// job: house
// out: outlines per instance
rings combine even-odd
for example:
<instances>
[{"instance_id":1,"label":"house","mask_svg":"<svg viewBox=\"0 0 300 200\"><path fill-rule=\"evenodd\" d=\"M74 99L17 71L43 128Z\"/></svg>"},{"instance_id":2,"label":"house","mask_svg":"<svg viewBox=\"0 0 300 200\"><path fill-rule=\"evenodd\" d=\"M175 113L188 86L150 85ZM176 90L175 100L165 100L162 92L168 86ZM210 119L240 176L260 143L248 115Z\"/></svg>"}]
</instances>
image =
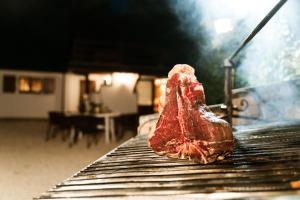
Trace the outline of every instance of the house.
<instances>
[{"instance_id":1,"label":"house","mask_svg":"<svg viewBox=\"0 0 300 200\"><path fill-rule=\"evenodd\" d=\"M49 110L50 111L78 112L81 103L85 94L89 93L89 102L100 109L106 109L124 114L131 114L138 113L138 109L148 109L148 112L154 112L154 84L156 76L142 76L137 73L114 72L110 73L92 73L88 75L89 87L89 92L86 92L86 75L69 72L47 72L23 70L4 69L0 71L0 97L1 101L0 108L0 118L47 118Z\"/></svg>"}]
</instances>

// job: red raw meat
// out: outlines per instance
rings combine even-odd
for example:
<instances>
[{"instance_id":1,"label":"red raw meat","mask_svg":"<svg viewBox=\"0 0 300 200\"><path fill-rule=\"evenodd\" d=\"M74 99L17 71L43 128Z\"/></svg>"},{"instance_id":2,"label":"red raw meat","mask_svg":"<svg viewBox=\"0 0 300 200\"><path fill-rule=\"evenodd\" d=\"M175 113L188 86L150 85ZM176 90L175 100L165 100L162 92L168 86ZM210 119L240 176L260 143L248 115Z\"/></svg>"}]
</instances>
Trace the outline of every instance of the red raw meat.
<instances>
[{"instance_id":1,"label":"red raw meat","mask_svg":"<svg viewBox=\"0 0 300 200\"><path fill-rule=\"evenodd\" d=\"M232 152L233 148L233 137L230 125L225 121L215 116L205 104L205 97L204 90L201 83L198 82L194 74L194 69L188 65L175 65L173 69L169 73L166 88L166 94L161 98L160 107L162 108L158 122L157 122L155 131L149 135L148 145L159 155L167 155L168 157L193 160L197 162L205 164L213 162L217 160L221 160Z\"/></svg>"}]
</instances>

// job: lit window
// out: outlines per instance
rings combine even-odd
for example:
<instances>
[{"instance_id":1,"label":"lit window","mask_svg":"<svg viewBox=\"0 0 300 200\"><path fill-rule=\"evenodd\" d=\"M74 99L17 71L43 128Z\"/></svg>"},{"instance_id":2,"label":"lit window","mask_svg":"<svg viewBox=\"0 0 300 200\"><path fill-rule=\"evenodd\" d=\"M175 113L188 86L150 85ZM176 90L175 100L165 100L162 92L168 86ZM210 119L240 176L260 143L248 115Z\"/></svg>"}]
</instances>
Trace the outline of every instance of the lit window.
<instances>
[{"instance_id":1,"label":"lit window","mask_svg":"<svg viewBox=\"0 0 300 200\"><path fill-rule=\"evenodd\" d=\"M34 93L39 94L37 93L42 93L43 89L43 82L41 78L24 77L20 77L19 80L19 92L22 93Z\"/></svg>"},{"instance_id":2,"label":"lit window","mask_svg":"<svg viewBox=\"0 0 300 200\"><path fill-rule=\"evenodd\" d=\"M31 81L31 85L30 83L31 88L31 92L34 93L41 93L42 91L42 80L37 78L32 78Z\"/></svg>"},{"instance_id":3,"label":"lit window","mask_svg":"<svg viewBox=\"0 0 300 200\"><path fill-rule=\"evenodd\" d=\"M155 89L154 100L153 105L154 103L154 111L157 112L159 111L159 106L160 102L163 98L165 94L166 90L166 88L167 78L161 78L159 79L155 79L154 83Z\"/></svg>"},{"instance_id":4,"label":"lit window","mask_svg":"<svg viewBox=\"0 0 300 200\"><path fill-rule=\"evenodd\" d=\"M29 93L30 91L30 78L26 77L20 77L19 80L19 92L24 93Z\"/></svg>"}]
</instances>

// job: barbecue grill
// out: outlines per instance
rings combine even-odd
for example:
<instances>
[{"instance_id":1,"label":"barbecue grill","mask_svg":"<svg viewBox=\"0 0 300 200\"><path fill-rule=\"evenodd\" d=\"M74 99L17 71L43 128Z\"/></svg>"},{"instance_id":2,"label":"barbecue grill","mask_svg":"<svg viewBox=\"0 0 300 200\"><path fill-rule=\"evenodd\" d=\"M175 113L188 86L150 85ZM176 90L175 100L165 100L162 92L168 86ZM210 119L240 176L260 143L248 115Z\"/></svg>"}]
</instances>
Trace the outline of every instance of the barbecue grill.
<instances>
[{"instance_id":1,"label":"barbecue grill","mask_svg":"<svg viewBox=\"0 0 300 200\"><path fill-rule=\"evenodd\" d=\"M168 198L181 199L272 199L276 197L283 199L300 199L300 121L275 123L269 124L235 127L234 136L234 150L231 156L221 161L206 165L202 165L191 161L174 159L156 155L147 145L147 136L153 125L144 125L151 122L155 124L156 116L143 123L138 130L148 130L131 139L68 179L46 192L36 199L98 199L164 199ZM232 100L232 74L233 64L232 60L237 54L255 35L280 8L288 0L281 0L242 44L238 50L225 62L226 72L225 90L226 100L227 120L231 122L233 109ZM148 128L142 129L142 125Z\"/></svg>"},{"instance_id":2,"label":"barbecue grill","mask_svg":"<svg viewBox=\"0 0 300 200\"><path fill-rule=\"evenodd\" d=\"M252 126L245 128L240 128L234 133L235 139L233 154L224 160L208 165L201 165L191 161L172 159L156 155L147 145L147 134L141 134L133 138L93 163L72 177L54 187L42 195L37 199L90 199L94 198L115 199L151 199L155 198L162 199L173 197L177 199L187 198L227 199L255 197L259 199L271 198L275 196L294 197L300 197L300 122L286 123L259 126Z\"/></svg>"}]
</instances>

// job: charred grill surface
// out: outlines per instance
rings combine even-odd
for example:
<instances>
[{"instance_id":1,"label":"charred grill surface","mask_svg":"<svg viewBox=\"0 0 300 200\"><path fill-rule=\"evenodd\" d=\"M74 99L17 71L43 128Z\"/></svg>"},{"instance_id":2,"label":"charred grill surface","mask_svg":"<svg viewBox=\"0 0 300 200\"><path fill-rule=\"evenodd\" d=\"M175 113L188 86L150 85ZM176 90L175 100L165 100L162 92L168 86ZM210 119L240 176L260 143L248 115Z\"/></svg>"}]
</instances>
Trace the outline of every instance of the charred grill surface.
<instances>
[{"instance_id":1,"label":"charred grill surface","mask_svg":"<svg viewBox=\"0 0 300 200\"><path fill-rule=\"evenodd\" d=\"M156 155L147 145L147 135L140 135L130 140L84 169L39 197L39 199L78 199L95 198L99 197L104 198L132 198L141 199L157 197L162 199L165 194L182 198L208 198L219 199L253 197L262 198L280 195L300 195L300 125L278 126L263 128L254 127L234 132L235 139L233 156L208 165L203 165L185 160L172 159Z\"/></svg>"}]
</instances>

